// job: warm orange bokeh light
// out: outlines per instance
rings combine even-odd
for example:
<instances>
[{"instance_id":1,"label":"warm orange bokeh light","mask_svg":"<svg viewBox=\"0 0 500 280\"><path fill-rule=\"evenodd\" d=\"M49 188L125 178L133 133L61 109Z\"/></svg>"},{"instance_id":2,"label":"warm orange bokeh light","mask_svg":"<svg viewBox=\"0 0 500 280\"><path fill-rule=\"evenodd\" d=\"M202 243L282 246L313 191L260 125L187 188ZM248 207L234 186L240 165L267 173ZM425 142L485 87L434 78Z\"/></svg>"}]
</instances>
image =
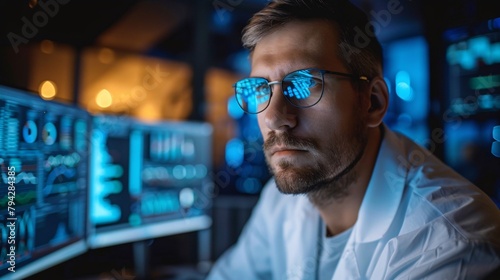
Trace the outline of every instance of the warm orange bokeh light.
<instances>
[{"instance_id":1,"label":"warm orange bokeh light","mask_svg":"<svg viewBox=\"0 0 500 280\"><path fill-rule=\"evenodd\" d=\"M39 87L39 93L42 98L48 100L54 99L57 93L57 91L55 83L49 80L46 80L41 83Z\"/></svg>"}]
</instances>

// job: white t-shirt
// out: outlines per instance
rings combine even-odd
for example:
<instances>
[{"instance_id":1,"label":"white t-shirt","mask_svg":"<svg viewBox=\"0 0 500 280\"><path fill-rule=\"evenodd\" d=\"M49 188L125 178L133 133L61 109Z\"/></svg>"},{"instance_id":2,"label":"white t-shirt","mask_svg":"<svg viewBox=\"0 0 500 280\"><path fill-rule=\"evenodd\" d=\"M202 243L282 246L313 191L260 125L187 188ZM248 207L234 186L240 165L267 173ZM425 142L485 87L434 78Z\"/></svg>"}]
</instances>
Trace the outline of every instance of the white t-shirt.
<instances>
[{"instance_id":1,"label":"white t-shirt","mask_svg":"<svg viewBox=\"0 0 500 280\"><path fill-rule=\"evenodd\" d=\"M331 280L336 269L338 263L352 231L352 228L350 228L341 233L331 237L327 237L326 230L326 225L322 222L322 242L321 246L318 246L320 258L319 257L318 274L318 280Z\"/></svg>"}]
</instances>

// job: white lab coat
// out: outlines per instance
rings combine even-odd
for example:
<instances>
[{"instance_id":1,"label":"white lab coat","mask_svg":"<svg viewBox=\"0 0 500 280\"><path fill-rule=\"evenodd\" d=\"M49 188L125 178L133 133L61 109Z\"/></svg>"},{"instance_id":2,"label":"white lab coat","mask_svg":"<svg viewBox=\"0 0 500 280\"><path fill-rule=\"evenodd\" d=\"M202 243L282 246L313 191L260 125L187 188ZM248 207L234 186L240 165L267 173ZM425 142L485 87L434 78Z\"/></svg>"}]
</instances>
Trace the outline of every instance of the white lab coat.
<instances>
[{"instance_id":1,"label":"white lab coat","mask_svg":"<svg viewBox=\"0 0 500 280\"><path fill-rule=\"evenodd\" d=\"M386 128L385 132L371 179L361 206L358 217L334 274L331 280L362 279L480 279L500 266L500 211L487 195L457 174L432 155L407 138ZM270 181L265 187L257 204L237 243L220 257L208 276L208 280L231 279L241 280L252 279L316 279L318 260L318 246L321 246L319 213L305 196L282 195L276 188L274 181Z\"/></svg>"}]
</instances>

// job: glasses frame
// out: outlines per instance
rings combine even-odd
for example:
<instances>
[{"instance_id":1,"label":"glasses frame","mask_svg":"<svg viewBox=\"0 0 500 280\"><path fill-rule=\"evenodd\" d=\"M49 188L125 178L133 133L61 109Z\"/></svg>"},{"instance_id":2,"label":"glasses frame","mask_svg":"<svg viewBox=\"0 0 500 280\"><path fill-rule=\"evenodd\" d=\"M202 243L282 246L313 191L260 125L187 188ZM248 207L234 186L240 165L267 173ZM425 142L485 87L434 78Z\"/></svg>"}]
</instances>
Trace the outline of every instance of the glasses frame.
<instances>
[{"instance_id":1,"label":"glasses frame","mask_svg":"<svg viewBox=\"0 0 500 280\"><path fill-rule=\"evenodd\" d=\"M243 111L249 114L258 114L262 112L267 109L271 102L271 99L273 95L273 89L272 85L280 84L283 89L283 83L286 77L296 72L308 70L313 70L317 71L321 73L322 85L321 95L316 102L310 105L303 106L297 105L293 103L289 99L289 97L284 94L286 100L293 106L299 108L308 108L313 106L317 104L322 98L324 91L324 74L331 74L335 75L365 82L370 82L370 79L366 76L362 76L364 75L359 76L354 74L333 71L327 70L312 67L308 68L295 70L287 74L281 80L274 81L270 81L263 77L250 77L253 78L260 78L264 79L269 87L270 91L269 100L266 105L263 109L256 112L250 112L244 109L238 100L238 94L236 91L236 84L248 78L237 81L233 86L235 93L235 97L238 104Z\"/></svg>"}]
</instances>

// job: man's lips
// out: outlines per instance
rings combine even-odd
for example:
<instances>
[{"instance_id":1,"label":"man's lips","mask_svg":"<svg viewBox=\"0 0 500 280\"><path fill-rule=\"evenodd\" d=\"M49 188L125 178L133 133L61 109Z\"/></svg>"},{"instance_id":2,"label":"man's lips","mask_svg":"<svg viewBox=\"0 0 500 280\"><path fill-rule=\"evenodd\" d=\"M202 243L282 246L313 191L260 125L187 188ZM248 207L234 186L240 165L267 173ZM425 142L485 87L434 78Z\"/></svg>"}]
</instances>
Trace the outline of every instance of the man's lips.
<instances>
[{"instance_id":1,"label":"man's lips","mask_svg":"<svg viewBox=\"0 0 500 280\"><path fill-rule=\"evenodd\" d=\"M276 154L287 154L295 152L304 152L308 151L303 148L293 147L283 147L275 146L277 147L273 147L268 151L271 156L275 155Z\"/></svg>"}]
</instances>

